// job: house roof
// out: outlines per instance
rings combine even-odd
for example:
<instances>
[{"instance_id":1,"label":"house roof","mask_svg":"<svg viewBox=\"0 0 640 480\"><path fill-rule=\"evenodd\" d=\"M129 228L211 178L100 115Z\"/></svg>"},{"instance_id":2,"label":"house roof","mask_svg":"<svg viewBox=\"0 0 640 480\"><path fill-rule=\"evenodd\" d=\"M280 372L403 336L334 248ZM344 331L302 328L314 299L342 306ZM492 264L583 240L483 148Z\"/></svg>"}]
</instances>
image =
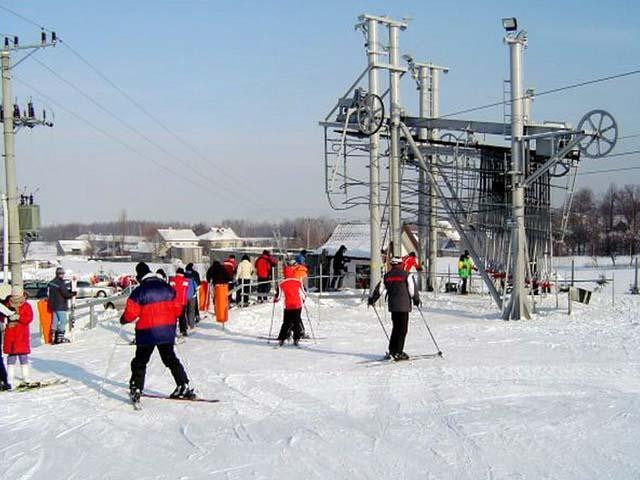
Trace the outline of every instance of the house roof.
<instances>
[{"instance_id":1,"label":"house roof","mask_svg":"<svg viewBox=\"0 0 640 480\"><path fill-rule=\"evenodd\" d=\"M210 241L239 240L240 239L235 232L231 228L227 227L212 227L209 232L199 236L198 237L199 240Z\"/></svg>"},{"instance_id":2,"label":"house roof","mask_svg":"<svg viewBox=\"0 0 640 480\"><path fill-rule=\"evenodd\" d=\"M315 252L319 254L326 249L329 255L334 255L341 245L345 245L347 249L346 255L350 257L359 258L370 258L370 235L368 223L355 223L344 223L337 225L333 232L325 244L319 247Z\"/></svg>"},{"instance_id":3,"label":"house roof","mask_svg":"<svg viewBox=\"0 0 640 480\"><path fill-rule=\"evenodd\" d=\"M197 242L198 238L192 230L188 229L174 229L171 228L167 229L158 229L157 233L164 241L173 242Z\"/></svg>"},{"instance_id":4,"label":"house roof","mask_svg":"<svg viewBox=\"0 0 640 480\"><path fill-rule=\"evenodd\" d=\"M85 240L58 240L58 244L63 251L67 251L78 250L84 251L90 248L89 243Z\"/></svg>"},{"instance_id":5,"label":"house roof","mask_svg":"<svg viewBox=\"0 0 640 480\"><path fill-rule=\"evenodd\" d=\"M135 246L130 249L131 253L153 253L154 249L154 245L152 242L146 241L140 241L140 242L135 245Z\"/></svg>"},{"instance_id":6,"label":"house roof","mask_svg":"<svg viewBox=\"0 0 640 480\"><path fill-rule=\"evenodd\" d=\"M121 242L123 239L123 235L99 234L86 233L80 235L76 237L76 240L83 240L108 243L111 242ZM124 238L124 243L136 244L144 240L144 237L138 236L129 235L125 235Z\"/></svg>"}]
</instances>

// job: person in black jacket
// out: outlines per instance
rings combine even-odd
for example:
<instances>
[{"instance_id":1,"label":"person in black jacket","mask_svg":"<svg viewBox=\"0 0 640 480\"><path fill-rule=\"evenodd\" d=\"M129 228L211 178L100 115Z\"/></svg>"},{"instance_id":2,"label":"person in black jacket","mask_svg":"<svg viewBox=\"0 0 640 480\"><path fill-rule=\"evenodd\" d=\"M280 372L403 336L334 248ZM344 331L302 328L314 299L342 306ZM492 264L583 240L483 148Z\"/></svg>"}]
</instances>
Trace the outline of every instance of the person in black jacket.
<instances>
[{"instance_id":1,"label":"person in black jacket","mask_svg":"<svg viewBox=\"0 0 640 480\"><path fill-rule=\"evenodd\" d=\"M346 270L346 264L349 260L345 258L344 253L347 249L346 245L341 245L333 258L333 275L331 281L331 289L341 290Z\"/></svg>"},{"instance_id":2,"label":"person in black jacket","mask_svg":"<svg viewBox=\"0 0 640 480\"><path fill-rule=\"evenodd\" d=\"M48 285L48 296L49 308L52 312L52 317L53 343L57 344L70 342L64 336L68 318L68 312L69 308L68 301L77 294L71 291L64 279L65 272L63 268L59 267L55 271L56 276Z\"/></svg>"},{"instance_id":3,"label":"person in black jacket","mask_svg":"<svg viewBox=\"0 0 640 480\"><path fill-rule=\"evenodd\" d=\"M207 282L214 285L219 284L227 284L230 280L230 276L225 268L220 262L216 260L207 271L206 276Z\"/></svg>"},{"instance_id":4,"label":"person in black jacket","mask_svg":"<svg viewBox=\"0 0 640 480\"><path fill-rule=\"evenodd\" d=\"M369 306L373 306L381 296L386 298L393 323L392 333L389 342L389 350L387 356L396 360L408 360L408 356L404 351L405 340L407 335L409 314L412 309L412 304L419 308L420 300L418 289L412 276L402 268L402 258L394 257L391 261L391 268L377 285L368 300Z\"/></svg>"}]
</instances>

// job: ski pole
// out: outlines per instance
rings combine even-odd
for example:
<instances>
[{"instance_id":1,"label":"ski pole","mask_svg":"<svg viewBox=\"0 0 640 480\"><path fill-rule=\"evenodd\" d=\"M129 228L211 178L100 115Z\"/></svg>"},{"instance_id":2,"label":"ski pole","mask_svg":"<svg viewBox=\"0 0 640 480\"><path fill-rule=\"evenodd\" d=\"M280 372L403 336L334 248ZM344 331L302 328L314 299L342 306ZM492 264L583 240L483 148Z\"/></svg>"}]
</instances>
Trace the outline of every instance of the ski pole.
<instances>
[{"instance_id":1,"label":"ski pole","mask_svg":"<svg viewBox=\"0 0 640 480\"><path fill-rule=\"evenodd\" d=\"M272 311L270 328L269 333L267 340L269 345L270 341L272 333L274 319L276 302L275 301L271 302L273 303Z\"/></svg>"},{"instance_id":2,"label":"ski pole","mask_svg":"<svg viewBox=\"0 0 640 480\"><path fill-rule=\"evenodd\" d=\"M305 302L303 300L303 305L307 316L314 344L317 344L316 337L313 328L311 319Z\"/></svg>"},{"instance_id":3,"label":"ski pole","mask_svg":"<svg viewBox=\"0 0 640 480\"><path fill-rule=\"evenodd\" d=\"M123 327L122 323L119 328L116 340L114 342L111 353L108 360L107 365L98 393L98 398L102 397L102 394L108 373L111 367L111 364L117 347L118 341L121 337L121 334Z\"/></svg>"},{"instance_id":4,"label":"ski pole","mask_svg":"<svg viewBox=\"0 0 640 480\"><path fill-rule=\"evenodd\" d=\"M420 307L418 306L417 308L419 312L425 326L435 346L438 351L437 353L439 356L443 356L442 352L439 347L434 337L428 324L422 311Z\"/></svg>"},{"instance_id":5,"label":"ski pole","mask_svg":"<svg viewBox=\"0 0 640 480\"><path fill-rule=\"evenodd\" d=\"M387 339L388 340L390 340L390 338L385 328L381 318L375 306L376 305L372 305L377 318L384 332Z\"/></svg>"}]
</instances>

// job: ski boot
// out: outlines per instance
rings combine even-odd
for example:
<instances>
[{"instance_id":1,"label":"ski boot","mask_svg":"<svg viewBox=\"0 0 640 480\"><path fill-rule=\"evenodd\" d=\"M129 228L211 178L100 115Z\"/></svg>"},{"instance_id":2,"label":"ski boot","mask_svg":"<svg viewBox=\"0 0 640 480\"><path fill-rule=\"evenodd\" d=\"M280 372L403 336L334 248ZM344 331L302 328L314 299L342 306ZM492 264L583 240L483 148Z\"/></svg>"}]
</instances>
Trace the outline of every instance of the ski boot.
<instances>
[{"instance_id":1,"label":"ski boot","mask_svg":"<svg viewBox=\"0 0 640 480\"><path fill-rule=\"evenodd\" d=\"M11 385L5 382L0 382L0 391L7 391L12 389Z\"/></svg>"},{"instance_id":2,"label":"ski boot","mask_svg":"<svg viewBox=\"0 0 640 480\"><path fill-rule=\"evenodd\" d=\"M402 361L407 360L410 358L409 357L406 353L402 352L398 352L400 353L395 353L391 354L392 358L396 361Z\"/></svg>"},{"instance_id":3,"label":"ski boot","mask_svg":"<svg viewBox=\"0 0 640 480\"><path fill-rule=\"evenodd\" d=\"M140 401L142 394L142 390L134 384L130 384L129 396L133 405L135 409L139 409L140 407Z\"/></svg>"},{"instance_id":4,"label":"ski boot","mask_svg":"<svg viewBox=\"0 0 640 480\"><path fill-rule=\"evenodd\" d=\"M299 343L299 339L294 339L293 344L296 347L300 348Z\"/></svg>"},{"instance_id":5,"label":"ski boot","mask_svg":"<svg viewBox=\"0 0 640 480\"><path fill-rule=\"evenodd\" d=\"M191 400L196 398L196 393L195 395L194 389L190 388L188 382L177 386L173 392L169 396L170 398L177 399L179 398Z\"/></svg>"}]
</instances>

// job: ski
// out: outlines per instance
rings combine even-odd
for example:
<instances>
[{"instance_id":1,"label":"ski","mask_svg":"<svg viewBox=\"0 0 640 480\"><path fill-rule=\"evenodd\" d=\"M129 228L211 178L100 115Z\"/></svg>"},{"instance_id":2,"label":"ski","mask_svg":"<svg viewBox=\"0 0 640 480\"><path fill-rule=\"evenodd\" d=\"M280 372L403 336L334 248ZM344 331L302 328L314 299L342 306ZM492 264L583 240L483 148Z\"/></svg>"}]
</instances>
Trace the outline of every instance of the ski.
<instances>
[{"instance_id":1,"label":"ski","mask_svg":"<svg viewBox=\"0 0 640 480\"><path fill-rule=\"evenodd\" d=\"M365 360L357 362L359 364L367 364L371 365L380 364L393 364L398 363L411 362L416 360L427 359L432 359L441 358L442 354L422 354L418 355L411 356L407 359L403 360L394 360L393 358L385 356L373 359Z\"/></svg>"},{"instance_id":2,"label":"ski","mask_svg":"<svg viewBox=\"0 0 640 480\"><path fill-rule=\"evenodd\" d=\"M255 338L262 340L277 341L278 339L277 337L259 336ZM299 340L302 342L305 341L313 341L313 338L309 337L303 337ZM328 338L326 337L316 337L316 340L322 340Z\"/></svg>"},{"instance_id":3,"label":"ski","mask_svg":"<svg viewBox=\"0 0 640 480\"><path fill-rule=\"evenodd\" d=\"M19 392L24 392L52 386L65 384L69 381L66 379L55 379L51 380L45 380L41 381L31 382L27 384L21 384L8 391Z\"/></svg>"},{"instance_id":4,"label":"ski","mask_svg":"<svg viewBox=\"0 0 640 480\"><path fill-rule=\"evenodd\" d=\"M218 399L213 399L197 397L193 398L180 398L182 397L173 398L167 395L156 394L148 393L142 393L142 397L159 399L181 401L194 402L213 403L217 403L221 401Z\"/></svg>"}]
</instances>

